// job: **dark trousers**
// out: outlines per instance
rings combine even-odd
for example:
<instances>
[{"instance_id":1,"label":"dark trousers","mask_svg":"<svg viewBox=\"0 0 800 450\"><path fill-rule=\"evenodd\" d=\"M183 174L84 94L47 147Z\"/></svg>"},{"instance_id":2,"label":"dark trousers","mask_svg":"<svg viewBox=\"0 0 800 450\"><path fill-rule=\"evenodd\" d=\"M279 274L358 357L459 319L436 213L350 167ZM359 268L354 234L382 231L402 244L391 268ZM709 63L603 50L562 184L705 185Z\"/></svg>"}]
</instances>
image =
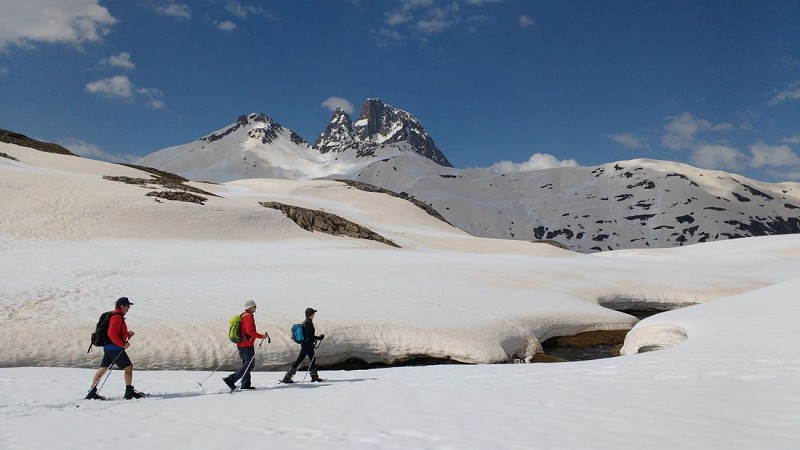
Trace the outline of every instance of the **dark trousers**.
<instances>
[{"instance_id":1,"label":"dark trousers","mask_svg":"<svg viewBox=\"0 0 800 450\"><path fill-rule=\"evenodd\" d=\"M301 350L299 355L295 362L292 364L292 368L296 370L302 362L307 356L311 359L311 364L308 370L313 374L317 372L316 368L315 355L315 347L313 343L305 343L301 345Z\"/></svg>"},{"instance_id":2,"label":"dark trousers","mask_svg":"<svg viewBox=\"0 0 800 450\"><path fill-rule=\"evenodd\" d=\"M243 387L251 386L251 371L254 365L255 349L254 347L239 347L238 349L240 358L242 362L242 366L231 376L232 381L235 382L240 379L242 380L241 385Z\"/></svg>"}]
</instances>

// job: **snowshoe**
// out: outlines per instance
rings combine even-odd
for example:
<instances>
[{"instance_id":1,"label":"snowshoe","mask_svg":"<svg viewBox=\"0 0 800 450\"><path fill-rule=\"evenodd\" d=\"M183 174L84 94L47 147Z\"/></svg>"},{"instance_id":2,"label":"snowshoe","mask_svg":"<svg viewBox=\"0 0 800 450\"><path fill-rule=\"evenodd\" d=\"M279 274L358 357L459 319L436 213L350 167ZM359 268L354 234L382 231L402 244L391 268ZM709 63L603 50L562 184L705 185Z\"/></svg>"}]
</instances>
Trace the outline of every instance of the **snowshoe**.
<instances>
[{"instance_id":1,"label":"snowshoe","mask_svg":"<svg viewBox=\"0 0 800 450\"><path fill-rule=\"evenodd\" d=\"M252 386L253 385L249 385L247 386L241 386L240 390L256 390L256 387Z\"/></svg>"}]
</instances>

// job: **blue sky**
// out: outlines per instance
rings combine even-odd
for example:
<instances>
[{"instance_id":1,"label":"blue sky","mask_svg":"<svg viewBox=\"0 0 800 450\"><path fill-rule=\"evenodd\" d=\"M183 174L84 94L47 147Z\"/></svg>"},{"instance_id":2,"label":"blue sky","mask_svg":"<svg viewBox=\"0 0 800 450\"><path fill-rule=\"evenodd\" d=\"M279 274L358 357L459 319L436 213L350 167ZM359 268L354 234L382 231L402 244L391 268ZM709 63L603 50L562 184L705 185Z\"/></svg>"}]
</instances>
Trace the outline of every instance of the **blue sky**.
<instances>
[{"instance_id":1,"label":"blue sky","mask_svg":"<svg viewBox=\"0 0 800 450\"><path fill-rule=\"evenodd\" d=\"M0 127L61 144L86 156L125 162L168 146L186 143L229 124L242 114L263 112L312 143L327 124L334 106L350 108L354 117L365 99L375 97L417 116L455 167L491 167L506 171L574 164L585 166L636 158L664 159L739 173L765 181L800 181L800 2L706 1L342 0L273 2L213 0L176 1L164 0L0 0Z\"/></svg>"}]
</instances>

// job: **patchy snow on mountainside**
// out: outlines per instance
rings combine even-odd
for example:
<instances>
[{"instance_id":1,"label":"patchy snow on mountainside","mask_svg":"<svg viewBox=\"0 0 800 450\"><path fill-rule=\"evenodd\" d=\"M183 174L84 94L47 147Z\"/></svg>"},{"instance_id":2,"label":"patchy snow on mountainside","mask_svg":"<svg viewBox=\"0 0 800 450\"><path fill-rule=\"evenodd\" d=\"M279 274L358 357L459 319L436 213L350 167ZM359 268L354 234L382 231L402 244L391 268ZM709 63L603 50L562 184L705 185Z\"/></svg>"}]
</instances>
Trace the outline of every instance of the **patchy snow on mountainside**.
<instances>
[{"instance_id":1,"label":"patchy snow on mountainside","mask_svg":"<svg viewBox=\"0 0 800 450\"><path fill-rule=\"evenodd\" d=\"M142 159L140 164L180 174L191 179L223 182L247 178L313 179L317 178L350 179L409 195L434 207L448 222L476 236L507 239L555 241L575 251L587 253L628 248L667 247L752 236L800 233L800 183L765 183L724 172L698 169L684 164L642 159L610 163L591 167L562 167L524 172L498 173L482 169L454 169L416 118L377 99L368 99L362 107L360 117L355 123L343 110L335 110L330 123L312 147L289 130L260 115L243 116L234 125L188 144L161 150Z\"/></svg>"}]
</instances>

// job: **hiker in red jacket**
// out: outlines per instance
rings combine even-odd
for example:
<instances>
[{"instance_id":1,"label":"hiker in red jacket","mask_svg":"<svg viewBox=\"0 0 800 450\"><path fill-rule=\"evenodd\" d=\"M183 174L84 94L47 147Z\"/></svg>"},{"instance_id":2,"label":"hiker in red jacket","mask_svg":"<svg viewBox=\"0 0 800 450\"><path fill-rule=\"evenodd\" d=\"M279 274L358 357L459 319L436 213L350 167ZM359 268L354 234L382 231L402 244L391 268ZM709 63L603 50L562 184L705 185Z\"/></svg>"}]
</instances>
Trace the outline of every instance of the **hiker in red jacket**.
<instances>
[{"instance_id":1,"label":"hiker in red jacket","mask_svg":"<svg viewBox=\"0 0 800 450\"><path fill-rule=\"evenodd\" d=\"M245 304L245 309L241 316L241 323L240 327L242 340L237 345L242 365L237 371L222 379L225 383L232 391L236 389L235 382L241 379L240 389L256 389L251 383L251 371L255 363L254 359L255 355L255 340L267 338L269 341L269 335L266 331L263 335L257 332L254 317L257 306L253 300L248 300Z\"/></svg>"},{"instance_id":2,"label":"hiker in red jacket","mask_svg":"<svg viewBox=\"0 0 800 450\"><path fill-rule=\"evenodd\" d=\"M90 399L106 400L97 393L99 381L112 364L124 370L124 380L127 387L123 398L127 399L140 398L145 395L135 390L132 385L133 366L125 350L130 347L129 339L136 333L128 331L124 317L133 304L127 297L121 297L117 301L109 319L107 336L103 347L104 355L99 368L94 377L90 391L85 398Z\"/></svg>"}]
</instances>

